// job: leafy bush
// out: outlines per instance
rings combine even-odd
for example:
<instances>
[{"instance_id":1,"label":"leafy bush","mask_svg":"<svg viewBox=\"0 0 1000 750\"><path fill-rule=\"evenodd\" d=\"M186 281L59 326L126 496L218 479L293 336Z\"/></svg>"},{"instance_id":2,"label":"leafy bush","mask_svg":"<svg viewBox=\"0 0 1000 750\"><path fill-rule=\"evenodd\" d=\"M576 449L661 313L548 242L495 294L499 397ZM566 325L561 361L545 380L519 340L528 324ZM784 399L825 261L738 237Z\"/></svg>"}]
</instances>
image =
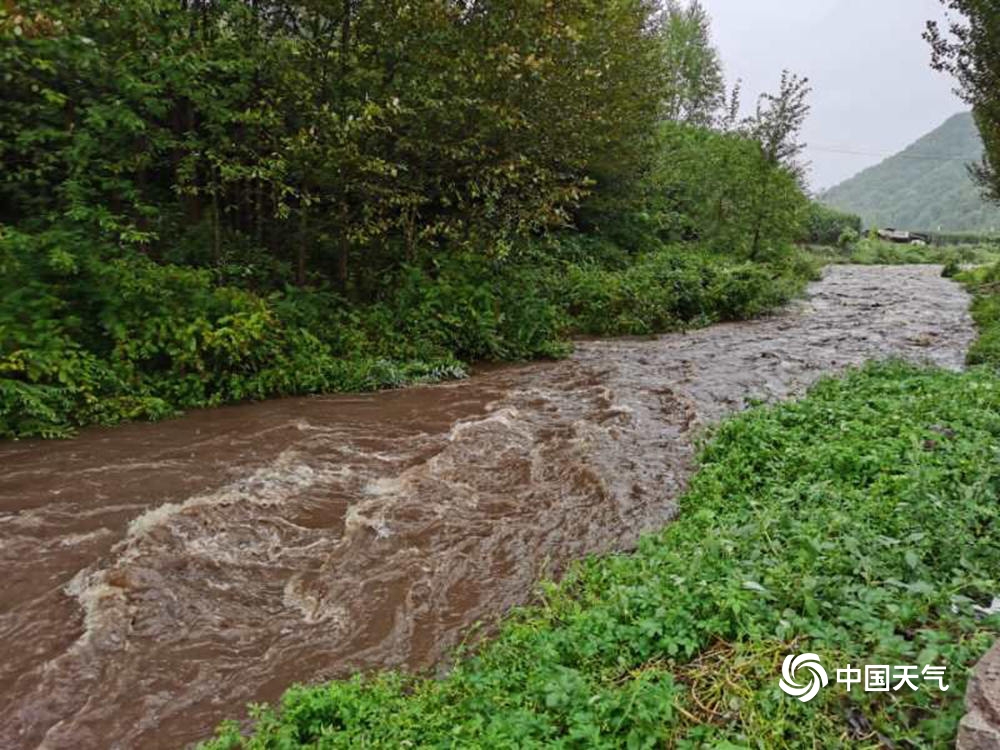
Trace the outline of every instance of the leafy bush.
<instances>
[{"instance_id":1,"label":"leafy bush","mask_svg":"<svg viewBox=\"0 0 1000 750\"><path fill-rule=\"evenodd\" d=\"M374 345L359 333L348 334L343 329L351 314L329 294L311 298L295 290L263 297L241 288L214 285L209 271L155 263L141 256L115 257L114 249L86 246L76 256L62 247L79 236L56 231L33 235L9 231L0 240L3 274L0 286L0 437L65 436L76 426L92 423L109 424L127 419L162 418L184 408L271 396L338 390L366 390L463 372L460 363L447 352L420 360L387 357L383 346L392 336L381 336ZM323 301L329 306L320 313L317 308Z\"/></svg>"},{"instance_id":2,"label":"leafy bush","mask_svg":"<svg viewBox=\"0 0 1000 750\"><path fill-rule=\"evenodd\" d=\"M833 245L844 246L844 239L853 235L856 239L862 231L862 218L857 215L837 210L814 201L809 206L804 227L804 241L810 244L831 246Z\"/></svg>"},{"instance_id":3,"label":"leafy bush","mask_svg":"<svg viewBox=\"0 0 1000 750\"><path fill-rule=\"evenodd\" d=\"M843 230L837 240L837 246L840 248L849 248L860 240L860 233L851 228Z\"/></svg>"},{"instance_id":4,"label":"leafy bush","mask_svg":"<svg viewBox=\"0 0 1000 750\"><path fill-rule=\"evenodd\" d=\"M949 259L943 268L941 274L942 278L955 278L961 271L961 266L956 259Z\"/></svg>"},{"instance_id":5,"label":"leafy bush","mask_svg":"<svg viewBox=\"0 0 1000 750\"><path fill-rule=\"evenodd\" d=\"M182 409L293 394L382 388L463 375L466 362L519 360L566 355L572 334L652 333L715 320L752 316L779 305L801 289L805 276L794 264L763 266L684 248L659 247L649 254L636 256L611 243L567 235L547 246L493 261L481 255L446 256L404 266L383 280L383 289L371 303L352 303L327 288L303 289L291 286L265 293L219 283L212 271L155 262L139 254L87 242L85 234L55 230L32 234L9 230L0 239L0 437L63 437L80 425L166 417Z\"/></svg>"},{"instance_id":6,"label":"leafy bush","mask_svg":"<svg viewBox=\"0 0 1000 750\"><path fill-rule=\"evenodd\" d=\"M964 282L974 295L971 312L979 330L979 336L970 348L967 357L968 365L986 365L1000 372L1000 262L990 267L984 267L964 272L957 277Z\"/></svg>"},{"instance_id":7,"label":"leafy bush","mask_svg":"<svg viewBox=\"0 0 1000 750\"><path fill-rule=\"evenodd\" d=\"M942 747L954 741L968 670L1000 633L1000 621L981 613L1000 586L1000 549L995 536L1000 488L1000 380L983 369L960 375L887 363L817 385L803 401L753 410L722 424L701 457L701 466L681 504L680 520L641 541L636 553L588 560L575 566L561 583L542 586L542 604L513 613L494 639L461 656L442 680L386 674L288 690L278 707L257 707L253 734L244 738L235 722L223 725L208 749L317 747L704 747L830 748L875 745ZM948 692L925 688L904 695L829 687L806 706L778 691L782 655L815 651L828 666L852 664L934 664L947 667Z\"/></svg>"}]
</instances>

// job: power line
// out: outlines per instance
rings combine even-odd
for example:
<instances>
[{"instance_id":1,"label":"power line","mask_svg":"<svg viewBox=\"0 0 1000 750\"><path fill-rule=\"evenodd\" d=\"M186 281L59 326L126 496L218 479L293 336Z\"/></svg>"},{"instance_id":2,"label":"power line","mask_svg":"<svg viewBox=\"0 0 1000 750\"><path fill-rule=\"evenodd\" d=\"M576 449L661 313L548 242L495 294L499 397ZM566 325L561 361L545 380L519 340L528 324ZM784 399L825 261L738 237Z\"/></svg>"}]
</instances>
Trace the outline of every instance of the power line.
<instances>
[{"instance_id":1,"label":"power line","mask_svg":"<svg viewBox=\"0 0 1000 750\"><path fill-rule=\"evenodd\" d=\"M915 154L862 151L842 148L807 145L806 149L809 150L840 154L862 156L876 158L891 158L895 157L907 159L938 161L945 162L956 161L968 163L980 160L978 156L963 156L920 154Z\"/></svg>"}]
</instances>

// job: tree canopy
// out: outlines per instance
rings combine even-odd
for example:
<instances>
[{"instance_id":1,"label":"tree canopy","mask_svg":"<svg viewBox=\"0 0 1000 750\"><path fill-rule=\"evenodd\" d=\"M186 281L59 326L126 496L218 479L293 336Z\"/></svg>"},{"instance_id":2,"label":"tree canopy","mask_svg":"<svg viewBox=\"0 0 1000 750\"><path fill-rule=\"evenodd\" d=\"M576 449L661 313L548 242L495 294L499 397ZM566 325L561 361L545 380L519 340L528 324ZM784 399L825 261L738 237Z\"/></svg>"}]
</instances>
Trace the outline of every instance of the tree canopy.
<instances>
[{"instance_id":1,"label":"tree canopy","mask_svg":"<svg viewBox=\"0 0 1000 750\"><path fill-rule=\"evenodd\" d=\"M497 0L476 3L365 1L280 3L220 1L132 0L125 4L88 0L79 3L23 2L3 16L5 91L0 108L3 173L0 219L67 214L98 229L112 240L161 254L189 229L208 223L216 258L230 241L254 242L298 266L299 275L334 262L343 281L349 254L390 241L411 252L417 243L443 242L491 247L524 230L565 224L592 184L587 173L595 163L633 167L658 111L662 72L647 0L548 2Z\"/></svg>"}]
</instances>

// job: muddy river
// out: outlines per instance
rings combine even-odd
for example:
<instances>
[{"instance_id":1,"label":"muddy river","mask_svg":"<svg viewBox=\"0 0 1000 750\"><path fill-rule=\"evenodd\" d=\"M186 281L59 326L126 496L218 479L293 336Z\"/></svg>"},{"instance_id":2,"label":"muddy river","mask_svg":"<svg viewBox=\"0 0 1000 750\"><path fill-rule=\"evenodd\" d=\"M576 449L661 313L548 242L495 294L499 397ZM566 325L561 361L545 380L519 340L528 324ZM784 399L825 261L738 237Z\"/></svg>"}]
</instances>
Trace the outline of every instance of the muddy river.
<instances>
[{"instance_id":1,"label":"muddy river","mask_svg":"<svg viewBox=\"0 0 1000 750\"><path fill-rule=\"evenodd\" d=\"M640 534L669 522L692 463L692 441L700 428L754 399L777 399L799 393L817 377L872 358L895 355L957 369L973 335L966 294L932 267L834 267L807 297L776 317L650 339L585 342L568 361L493 369L463 382L370 395L291 399L198 412L172 421L84 431L75 441L0 443L0 748L178 748L204 737L224 718L241 715L246 702L274 700L291 682L320 680L376 667L431 668L474 622L490 622L510 606L529 600L534 582L584 554L629 548Z\"/></svg>"}]
</instances>

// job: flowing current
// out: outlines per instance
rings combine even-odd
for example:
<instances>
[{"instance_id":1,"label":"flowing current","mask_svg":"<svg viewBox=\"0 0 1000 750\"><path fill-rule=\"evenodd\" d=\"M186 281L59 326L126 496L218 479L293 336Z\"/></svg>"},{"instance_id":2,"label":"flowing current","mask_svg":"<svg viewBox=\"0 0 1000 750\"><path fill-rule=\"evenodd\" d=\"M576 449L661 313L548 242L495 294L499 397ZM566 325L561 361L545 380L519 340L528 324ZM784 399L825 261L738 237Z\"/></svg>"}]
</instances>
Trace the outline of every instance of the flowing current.
<instances>
[{"instance_id":1,"label":"flowing current","mask_svg":"<svg viewBox=\"0 0 1000 750\"><path fill-rule=\"evenodd\" d=\"M490 623L511 606L528 601L538 578L556 575L573 558L632 547L640 535L670 521L690 470L697 430L755 399L774 400L797 394L818 377L873 358L896 356L958 369L973 335L966 294L932 267L832 267L803 300L775 317L649 339L584 342L567 361L491 369L463 382L368 395L290 399L193 413L172 421L88 430L72 441L0 443L0 748L177 748L207 737L221 719L243 715L246 702L274 701L292 682L312 682L377 667L434 667L477 621Z\"/></svg>"}]
</instances>

